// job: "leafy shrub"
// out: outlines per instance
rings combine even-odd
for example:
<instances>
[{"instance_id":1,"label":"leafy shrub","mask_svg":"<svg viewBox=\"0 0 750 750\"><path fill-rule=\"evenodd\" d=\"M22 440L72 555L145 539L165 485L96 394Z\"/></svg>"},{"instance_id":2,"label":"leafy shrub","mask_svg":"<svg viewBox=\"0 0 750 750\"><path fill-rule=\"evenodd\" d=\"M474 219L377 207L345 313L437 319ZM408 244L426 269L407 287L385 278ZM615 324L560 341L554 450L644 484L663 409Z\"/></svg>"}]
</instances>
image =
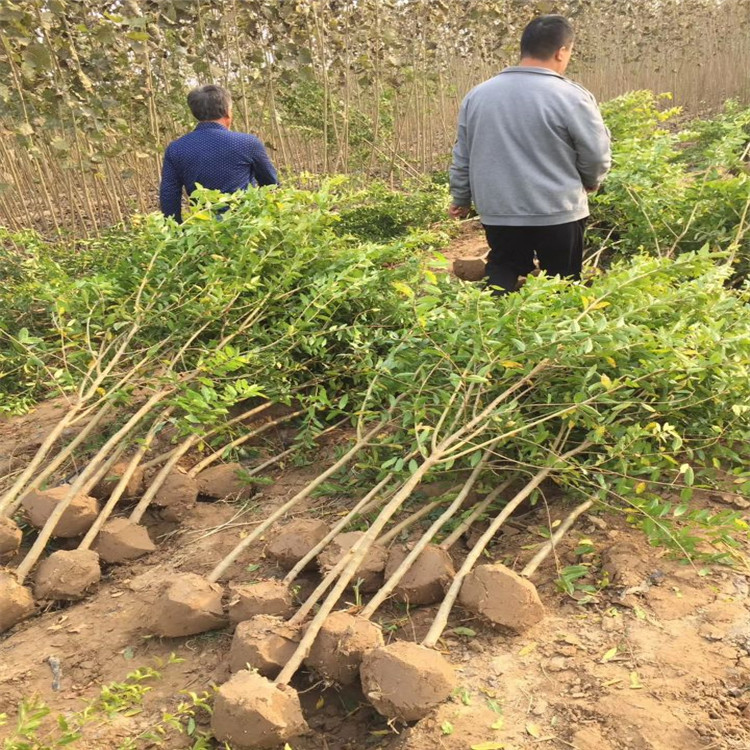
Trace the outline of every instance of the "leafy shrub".
<instances>
[{"instance_id":1,"label":"leafy shrub","mask_svg":"<svg viewBox=\"0 0 750 750\"><path fill-rule=\"evenodd\" d=\"M118 253L102 251L101 262L92 272L75 272L38 240L28 244L25 259L15 257L18 267L0 302L0 361L4 372L15 374L0 381L7 395L20 400L43 397L58 388L69 389L80 383L92 359L113 357L117 342L134 330L119 367L132 366L145 351L163 362L180 351L174 375L204 367L200 391L188 389L195 419L209 419L208 399L218 402L220 414L231 401L261 391L280 400L302 385L323 379L332 387L364 368L368 358L376 355L380 332L404 325L404 311L392 282L416 284L421 268L413 248L436 240L409 236L389 243L353 243L334 233L333 194L325 189L315 193L290 189L260 190L228 196L206 190L196 211L179 227L157 215L141 219L128 234L109 239L106 248L118 247ZM212 393L212 373L225 379L234 371L233 381L222 394ZM220 222L214 220L212 211L229 205Z\"/></svg>"},{"instance_id":2,"label":"leafy shrub","mask_svg":"<svg viewBox=\"0 0 750 750\"><path fill-rule=\"evenodd\" d=\"M744 107L736 100L728 100L722 112L707 119L697 119L690 122L684 134L685 144L680 158L693 169L707 168L715 172L726 171L734 171L747 168L748 150L750 143L750 107Z\"/></svg>"},{"instance_id":3,"label":"leafy shrub","mask_svg":"<svg viewBox=\"0 0 750 750\"><path fill-rule=\"evenodd\" d=\"M428 226L444 219L448 201L447 187L425 180L410 182L398 190L391 189L383 182L374 182L365 189L343 195L338 207L339 222L335 231L340 235L351 235L359 240L381 242L405 236L411 231Z\"/></svg>"},{"instance_id":4,"label":"leafy shrub","mask_svg":"<svg viewBox=\"0 0 750 750\"><path fill-rule=\"evenodd\" d=\"M750 343L750 309L747 295L725 287L730 268L706 251L671 259L640 256L618 262L588 287L545 277L531 278L518 294L498 300L471 286L433 285L422 297L403 292L413 305L415 324L381 363L375 394L385 405L412 383L398 412L400 431L391 438L402 449L381 454L381 469L409 474L435 450L435 444L488 410L467 440L463 438L440 462L439 473L472 468L488 446L501 473L531 473L548 463L552 449L557 453L590 443L559 475L558 481L575 494L596 494L625 509L648 533L651 540L693 555L704 553L703 541L717 544L716 556L725 559L732 533L747 533L738 513L708 513L689 508L694 486L720 486L726 473L739 468L740 491L750 491L750 479L733 447L750 438L748 419ZM526 382L525 388L497 403L498 395ZM676 501L664 500L664 489L673 491ZM403 459L412 450L415 459Z\"/></svg>"},{"instance_id":5,"label":"leafy shrub","mask_svg":"<svg viewBox=\"0 0 750 750\"><path fill-rule=\"evenodd\" d=\"M601 193L592 199L592 239L596 245L604 244L610 255L629 255L642 251L668 256L697 250L705 244L715 249L729 250L735 257L735 284L745 278L750 268L750 241L745 220L750 193L750 179L743 165L747 157L747 129L750 112L731 104L723 115L702 124L692 124L687 131L669 131L664 127L677 112L675 108L659 111L659 98L650 92L633 92L603 105L602 110L613 135L613 168Z\"/></svg>"}]
</instances>

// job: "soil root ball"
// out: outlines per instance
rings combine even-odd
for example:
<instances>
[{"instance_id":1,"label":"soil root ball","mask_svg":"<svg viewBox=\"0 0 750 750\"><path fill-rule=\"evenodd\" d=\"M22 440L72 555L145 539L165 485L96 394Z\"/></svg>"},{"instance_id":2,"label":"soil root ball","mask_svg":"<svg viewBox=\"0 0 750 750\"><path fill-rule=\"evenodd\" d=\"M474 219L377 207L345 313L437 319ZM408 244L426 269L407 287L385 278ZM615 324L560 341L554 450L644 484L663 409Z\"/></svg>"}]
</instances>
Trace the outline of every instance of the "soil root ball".
<instances>
[{"instance_id":1,"label":"soil root ball","mask_svg":"<svg viewBox=\"0 0 750 750\"><path fill-rule=\"evenodd\" d=\"M266 677L275 677L293 654L297 647L299 639L299 633L297 629L289 625L279 618L267 615L260 615L238 624L230 649L230 671L237 672L251 667Z\"/></svg>"},{"instance_id":2,"label":"soil root ball","mask_svg":"<svg viewBox=\"0 0 750 750\"><path fill-rule=\"evenodd\" d=\"M286 569L291 569L314 547L329 533L329 527L323 521L312 519L298 519L277 529L272 540L266 550L267 555L274 560L277 564Z\"/></svg>"},{"instance_id":3,"label":"soil root ball","mask_svg":"<svg viewBox=\"0 0 750 750\"><path fill-rule=\"evenodd\" d=\"M180 471L174 470L169 474L161 487L156 493L152 501L155 506L160 509L162 518L172 522L180 522L184 517L187 511L196 504L198 493L198 485L195 479Z\"/></svg>"},{"instance_id":4,"label":"soil root ball","mask_svg":"<svg viewBox=\"0 0 750 750\"><path fill-rule=\"evenodd\" d=\"M427 715L431 709L448 698L456 686L457 680L453 667L436 651L411 642L400 641L374 650L364 656L360 671L363 691L378 712L385 717L406 722L416 721Z\"/></svg>"},{"instance_id":5,"label":"soil root ball","mask_svg":"<svg viewBox=\"0 0 750 750\"><path fill-rule=\"evenodd\" d=\"M112 493L129 466L129 461L123 461L114 464L105 477L97 483L91 491L91 495L98 499L103 500L109 497ZM143 491L144 485L144 471L141 467L137 467L133 473L126 486L122 496L123 499L131 499L136 497Z\"/></svg>"},{"instance_id":6,"label":"soil root ball","mask_svg":"<svg viewBox=\"0 0 750 750\"><path fill-rule=\"evenodd\" d=\"M219 464L200 472L196 477L199 493L215 499L247 499L256 493L256 487L242 480L242 473L246 471L240 463Z\"/></svg>"},{"instance_id":7,"label":"soil root ball","mask_svg":"<svg viewBox=\"0 0 750 750\"><path fill-rule=\"evenodd\" d=\"M220 687L216 696L211 722L212 733L218 741L230 743L233 748L248 750L274 749L310 731L303 716L298 695L293 689L285 685L276 685L260 675L247 670L241 670Z\"/></svg>"},{"instance_id":8,"label":"soil root ball","mask_svg":"<svg viewBox=\"0 0 750 750\"><path fill-rule=\"evenodd\" d=\"M116 518L105 524L98 535L94 548L104 562L113 564L133 560L154 551L156 548L150 538L146 528L125 518Z\"/></svg>"},{"instance_id":9,"label":"soil root ball","mask_svg":"<svg viewBox=\"0 0 750 750\"><path fill-rule=\"evenodd\" d=\"M420 554L394 590L395 597L413 606L428 605L442 600L446 589L455 575L453 563L448 552L435 545L428 545ZM386 581L392 575L407 556L409 549L403 546L394 546L390 551L385 571Z\"/></svg>"},{"instance_id":10,"label":"soil root ball","mask_svg":"<svg viewBox=\"0 0 750 750\"><path fill-rule=\"evenodd\" d=\"M155 602L152 629L155 634L166 637L177 637L197 634L224 627L226 623L222 607L223 588L215 583L210 583L196 574L187 573L178 575Z\"/></svg>"},{"instance_id":11,"label":"soil root ball","mask_svg":"<svg viewBox=\"0 0 750 750\"><path fill-rule=\"evenodd\" d=\"M369 593L377 591L383 583L383 574L388 554L386 549L376 543L370 548L352 580L352 585L356 585L359 580L359 588L361 592ZM334 567L349 550L366 532L346 532L335 537L324 551L317 557L321 570L328 571Z\"/></svg>"},{"instance_id":12,"label":"soil root ball","mask_svg":"<svg viewBox=\"0 0 750 750\"><path fill-rule=\"evenodd\" d=\"M5 632L16 624L32 615L34 611L34 600L30 590L17 582L11 573L0 571L0 633Z\"/></svg>"},{"instance_id":13,"label":"soil root ball","mask_svg":"<svg viewBox=\"0 0 750 750\"><path fill-rule=\"evenodd\" d=\"M231 595L229 606L229 617L231 622L235 624L249 619L257 615L272 615L283 617L291 615L293 608L292 594L289 586L279 580L263 580L253 584L230 585Z\"/></svg>"},{"instance_id":14,"label":"soil root ball","mask_svg":"<svg viewBox=\"0 0 750 750\"><path fill-rule=\"evenodd\" d=\"M363 656L374 649L384 645L381 629L375 624L367 620L342 612L333 612L326 620L316 638L305 663L309 667L313 668L325 679L344 685L351 685L357 681Z\"/></svg>"},{"instance_id":15,"label":"soil root ball","mask_svg":"<svg viewBox=\"0 0 750 750\"><path fill-rule=\"evenodd\" d=\"M470 281L479 281L485 276L486 268L486 262L484 258L479 257L475 258L460 258L453 261L453 273L460 279Z\"/></svg>"},{"instance_id":16,"label":"soil root ball","mask_svg":"<svg viewBox=\"0 0 750 750\"><path fill-rule=\"evenodd\" d=\"M467 576L461 588L459 600L462 605L471 611L481 615L492 622L518 632L523 631L542 620L544 616L544 608L534 585L502 564L489 564L479 566Z\"/></svg>"},{"instance_id":17,"label":"soil root ball","mask_svg":"<svg viewBox=\"0 0 750 750\"><path fill-rule=\"evenodd\" d=\"M41 562L36 572L34 593L37 599L56 600L64 601L81 599L89 589L101 580L101 573L98 554L91 550L61 550L55 552Z\"/></svg>"},{"instance_id":18,"label":"soil root ball","mask_svg":"<svg viewBox=\"0 0 750 750\"><path fill-rule=\"evenodd\" d=\"M91 496L79 494L75 497L59 519L52 536L56 538L73 538L84 534L93 524L99 514L99 505L97 500ZM69 484L42 491L32 491L24 499L22 503L31 524L37 528L42 528L59 503L65 499L70 489Z\"/></svg>"},{"instance_id":19,"label":"soil root ball","mask_svg":"<svg viewBox=\"0 0 750 750\"><path fill-rule=\"evenodd\" d=\"M18 525L11 519L7 517L0 516L0 561L9 559L15 555L19 549L22 538L22 532Z\"/></svg>"}]
</instances>

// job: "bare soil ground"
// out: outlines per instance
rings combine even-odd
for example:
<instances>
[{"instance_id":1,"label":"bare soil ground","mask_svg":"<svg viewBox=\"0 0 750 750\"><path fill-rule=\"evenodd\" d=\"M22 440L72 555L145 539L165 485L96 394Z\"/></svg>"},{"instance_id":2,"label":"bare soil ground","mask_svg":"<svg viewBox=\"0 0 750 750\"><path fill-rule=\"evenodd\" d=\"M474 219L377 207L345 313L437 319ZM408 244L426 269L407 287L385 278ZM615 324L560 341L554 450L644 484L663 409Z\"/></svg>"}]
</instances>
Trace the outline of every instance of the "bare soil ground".
<instances>
[{"instance_id":1,"label":"bare soil ground","mask_svg":"<svg viewBox=\"0 0 750 750\"><path fill-rule=\"evenodd\" d=\"M499 631L457 606L440 647L459 672L459 690L437 712L411 727L391 726L370 707L357 688L337 689L325 686L313 673L301 671L295 680L312 733L292 743L293 750L376 748L383 750L503 750L541 748L589 750L747 750L750 746L750 575L747 568L706 568L672 559L665 550L650 547L641 533L629 527L615 511L584 516L533 578L546 609L546 618L522 635ZM281 469L274 482L244 504L198 502L177 525L145 518L158 551L126 565L105 567L103 580L94 593L79 603L49 608L0 637L0 713L6 712L11 723L0 729L0 739L10 735L21 700L38 694L56 714L78 710L107 683L120 681L136 667L166 662L173 652L183 661L164 665L140 713L90 725L76 748L91 750L111 749L149 729L179 702L181 691L208 691L227 679L231 628L185 638L161 639L150 636L147 626L158 590L178 572L208 573L245 533L317 473L318 466ZM498 561L519 571L544 540L544 530L567 514L572 503L549 485L541 502L512 520L488 551L485 562ZM14 462L31 453L61 414L53 402L22 418L0 422L0 454ZM375 615L387 639L419 640L426 633L437 606L410 609L393 603ZM225 580L244 583L281 573L263 553L273 530L235 563ZM597 586L597 594L562 594L556 583L560 569L584 561L592 566L586 582ZM316 497L294 516L337 520L342 508L341 497ZM450 258L482 255L482 241L474 229L451 251ZM187 737L170 734L162 748L192 747ZM457 566L478 529L451 550ZM303 599L317 580L314 572L302 579L299 597ZM55 689L49 658L60 660L60 689ZM582 539L593 552L579 553ZM133 747L157 747L151 741Z\"/></svg>"},{"instance_id":2,"label":"bare soil ground","mask_svg":"<svg viewBox=\"0 0 750 750\"><path fill-rule=\"evenodd\" d=\"M476 258L483 257L487 254L488 250L486 239L480 222L478 218L474 218L465 221L460 224L457 235L452 241L449 247L443 251L444 256L452 261L457 259Z\"/></svg>"}]
</instances>

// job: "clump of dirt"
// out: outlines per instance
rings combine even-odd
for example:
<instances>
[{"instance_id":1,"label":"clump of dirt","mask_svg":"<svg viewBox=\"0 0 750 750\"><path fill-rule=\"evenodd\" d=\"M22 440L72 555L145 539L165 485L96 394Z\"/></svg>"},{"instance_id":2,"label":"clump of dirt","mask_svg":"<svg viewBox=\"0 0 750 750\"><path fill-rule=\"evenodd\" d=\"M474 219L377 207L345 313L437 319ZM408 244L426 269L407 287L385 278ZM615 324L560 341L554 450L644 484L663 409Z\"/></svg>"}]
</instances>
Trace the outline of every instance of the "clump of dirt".
<instances>
[{"instance_id":1,"label":"clump of dirt","mask_svg":"<svg viewBox=\"0 0 750 750\"><path fill-rule=\"evenodd\" d=\"M60 550L55 552L41 562L36 572L35 579L34 593L37 599L60 601L69 601L81 599L101 578L101 573L98 554L91 550Z\"/></svg>"},{"instance_id":2,"label":"clump of dirt","mask_svg":"<svg viewBox=\"0 0 750 750\"><path fill-rule=\"evenodd\" d=\"M459 703L449 703L441 705L432 713L405 731L397 745L397 750L412 750L433 747L437 747L441 750L466 750L473 747L500 748L504 745L498 742L498 728L502 728L504 724L501 716L486 705L472 701L470 705ZM600 745L596 750L607 750ZM436 737L440 738L439 743L434 742Z\"/></svg>"},{"instance_id":3,"label":"clump of dirt","mask_svg":"<svg viewBox=\"0 0 750 750\"><path fill-rule=\"evenodd\" d=\"M221 586L215 583L210 583L200 576L191 573L179 574L155 602L153 617L151 627L155 634L166 637L177 637L197 634L224 627L227 623L222 606L223 591Z\"/></svg>"},{"instance_id":4,"label":"clump of dirt","mask_svg":"<svg viewBox=\"0 0 750 750\"><path fill-rule=\"evenodd\" d=\"M266 550L266 554L282 567L286 569L292 568L329 533L329 526L324 522L317 519L298 519L275 530L273 534L273 538ZM312 560L311 566L315 564Z\"/></svg>"},{"instance_id":5,"label":"clump of dirt","mask_svg":"<svg viewBox=\"0 0 750 750\"><path fill-rule=\"evenodd\" d=\"M453 563L448 552L435 545L428 545L419 555L412 566L396 587L393 593L399 599L413 606L428 605L442 600L446 589L455 575ZM385 570L385 580L389 579L409 553L409 548L397 544L390 551Z\"/></svg>"},{"instance_id":6,"label":"clump of dirt","mask_svg":"<svg viewBox=\"0 0 750 750\"><path fill-rule=\"evenodd\" d=\"M384 645L383 637L380 627L369 621L341 611L329 615L317 636L306 660L305 664L315 670L325 679L343 685L353 685L358 679L360 666L364 655L374 649Z\"/></svg>"},{"instance_id":7,"label":"clump of dirt","mask_svg":"<svg viewBox=\"0 0 750 750\"><path fill-rule=\"evenodd\" d=\"M616 542L601 551L601 565L603 573L605 573L610 584L619 588L627 588L640 586L648 577L649 573L647 561L642 561L637 545L632 541Z\"/></svg>"},{"instance_id":8,"label":"clump of dirt","mask_svg":"<svg viewBox=\"0 0 750 750\"><path fill-rule=\"evenodd\" d=\"M358 584L361 592L369 593L377 591L383 584L383 576L388 554L387 549L376 543L370 548L352 580L353 584ZM328 571L333 568L358 540L363 537L365 532L356 531L340 534L333 539L329 545L317 558L322 571Z\"/></svg>"},{"instance_id":9,"label":"clump of dirt","mask_svg":"<svg viewBox=\"0 0 750 750\"><path fill-rule=\"evenodd\" d=\"M91 491L91 495L100 500L104 500L110 496L129 466L129 461L116 462L104 478L98 482ZM139 467L136 468L126 486L122 499L131 499L138 496L144 490L144 482L145 476L143 468Z\"/></svg>"},{"instance_id":10,"label":"clump of dirt","mask_svg":"<svg viewBox=\"0 0 750 750\"><path fill-rule=\"evenodd\" d=\"M12 558L17 552L20 546L22 538L22 532L18 525L10 518L4 516L0 516L0 561Z\"/></svg>"},{"instance_id":11,"label":"clump of dirt","mask_svg":"<svg viewBox=\"0 0 750 750\"><path fill-rule=\"evenodd\" d=\"M199 473L196 478L198 485L199 494L216 499L247 499L256 493L256 487L242 480L241 473L245 471L244 467L238 463L230 463L213 466Z\"/></svg>"},{"instance_id":12,"label":"clump of dirt","mask_svg":"<svg viewBox=\"0 0 750 750\"><path fill-rule=\"evenodd\" d=\"M459 258L453 261L453 273L460 279L470 281L479 281L484 277L485 273L486 263L485 259L481 257L475 258Z\"/></svg>"},{"instance_id":13,"label":"clump of dirt","mask_svg":"<svg viewBox=\"0 0 750 750\"><path fill-rule=\"evenodd\" d=\"M230 671L235 672L249 668L256 669L260 674L271 678L275 677L294 653L299 639L298 630L277 617L266 615L260 615L239 623L235 631L229 655Z\"/></svg>"},{"instance_id":14,"label":"clump of dirt","mask_svg":"<svg viewBox=\"0 0 750 750\"><path fill-rule=\"evenodd\" d=\"M516 632L522 632L543 619L545 611L534 585L500 563L479 566L467 576L463 583L459 596L460 603L469 610L481 615L495 624L506 627Z\"/></svg>"},{"instance_id":15,"label":"clump of dirt","mask_svg":"<svg viewBox=\"0 0 750 750\"><path fill-rule=\"evenodd\" d=\"M251 749L269 748L278 746L308 732L309 728L303 716L297 692L287 686L273 684L259 674L243 669L219 688L214 704L211 726L214 737L220 742L230 743L235 747Z\"/></svg>"},{"instance_id":16,"label":"clump of dirt","mask_svg":"<svg viewBox=\"0 0 750 750\"><path fill-rule=\"evenodd\" d=\"M180 522L185 516L189 509L196 504L199 490L197 481L181 471L174 469L167 477L164 483L153 498L153 505L159 509L161 517L165 520L173 522Z\"/></svg>"},{"instance_id":17,"label":"clump of dirt","mask_svg":"<svg viewBox=\"0 0 750 750\"><path fill-rule=\"evenodd\" d=\"M101 528L93 548L104 562L114 564L134 560L154 551L156 547L151 540L146 528L125 518L121 517L109 521Z\"/></svg>"},{"instance_id":18,"label":"clump of dirt","mask_svg":"<svg viewBox=\"0 0 750 750\"><path fill-rule=\"evenodd\" d=\"M10 572L0 571L0 634L32 615L35 609L33 597L29 589L19 584Z\"/></svg>"},{"instance_id":19,"label":"clump of dirt","mask_svg":"<svg viewBox=\"0 0 750 750\"><path fill-rule=\"evenodd\" d=\"M457 681L454 669L438 652L412 642L398 641L372 651L363 657L360 673L364 693L379 713L387 718L410 722L424 718L433 708L448 698L456 685Z\"/></svg>"},{"instance_id":20,"label":"clump of dirt","mask_svg":"<svg viewBox=\"0 0 750 750\"><path fill-rule=\"evenodd\" d=\"M73 538L84 534L91 526L97 518L99 511L99 504L96 498L86 495L80 494L75 496L60 518L53 533L54 538ZM22 503L30 523L37 528L42 528L59 503L65 499L70 489L70 485L61 486L42 491L32 491L24 499Z\"/></svg>"},{"instance_id":21,"label":"clump of dirt","mask_svg":"<svg viewBox=\"0 0 750 750\"><path fill-rule=\"evenodd\" d=\"M292 613L293 609L292 593L288 585L278 580L264 580L253 583L238 585L234 584L230 585L231 596L228 609L230 621L235 624L247 620L258 615L272 615L280 617L287 617Z\"/></svg>"}]
</instances>

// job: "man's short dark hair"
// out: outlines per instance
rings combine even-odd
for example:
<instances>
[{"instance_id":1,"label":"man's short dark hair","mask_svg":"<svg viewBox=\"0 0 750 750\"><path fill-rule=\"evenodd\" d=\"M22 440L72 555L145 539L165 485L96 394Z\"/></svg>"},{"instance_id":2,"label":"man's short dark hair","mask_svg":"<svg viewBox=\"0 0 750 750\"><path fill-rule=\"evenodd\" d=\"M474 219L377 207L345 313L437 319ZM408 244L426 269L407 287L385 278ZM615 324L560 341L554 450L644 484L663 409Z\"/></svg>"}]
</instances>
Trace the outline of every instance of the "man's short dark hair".
<instances>
[{"instance_id":1,"label":"man's short dark hair","mask_svg":"<svg viewBox=\"0 0 750 750\"><path fill-rule=\"evenodd\" d=\"M564 16L551 14L537 17L528 24L524 30L521 39L521 57L528 57L540 60L550 60L560 48L570 46L574 39L574 30L569 21Z\"/></svg>"},{"instance_id":2,"label":"man's short dark hair","mask_svg":"<svg viewBox=\"0 0 750 750\"><path fill-rule=\"evenodd\" d=\"M194 117L199 121L207 121L218 120L229 116L231 107L231 97L228 91L217 85L210 84L197 87L190 91L187 97L187 103Z\"/></svg>"}]
</instances>

